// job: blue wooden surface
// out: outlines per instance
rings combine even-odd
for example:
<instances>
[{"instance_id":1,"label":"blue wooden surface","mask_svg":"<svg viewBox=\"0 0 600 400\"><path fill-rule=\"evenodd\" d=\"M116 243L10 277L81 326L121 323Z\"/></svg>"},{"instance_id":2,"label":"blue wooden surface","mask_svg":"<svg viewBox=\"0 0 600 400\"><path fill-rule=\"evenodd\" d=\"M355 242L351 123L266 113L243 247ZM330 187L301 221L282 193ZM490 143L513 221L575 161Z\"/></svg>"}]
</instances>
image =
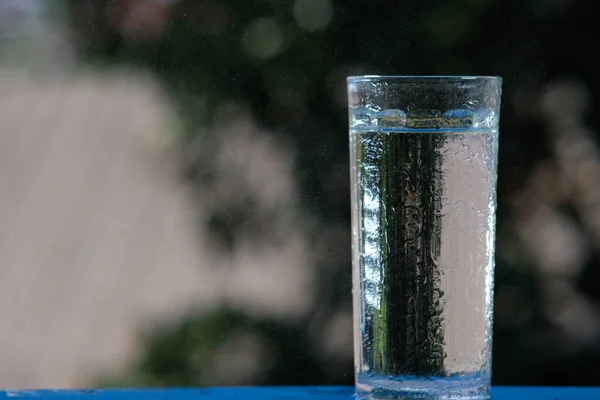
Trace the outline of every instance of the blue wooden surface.
<instances>
[{"instance_id":1,"label":"blue wooden surface","mask_svg":"<svg viewBox=\"0 0 600 400\"><path fill-rule=\"evenodd\" d=\"M30 390L0 391L0 399L17 399L84 400L209 400L297 400L301 399L322 400L348 400L354 398L354 389L349 387L238 387L236 388L163 389L122 389L100 390ZM600 400L600 388L528 387L493 387L492 392L493 400Z\"/></svg>"}]
</instances>

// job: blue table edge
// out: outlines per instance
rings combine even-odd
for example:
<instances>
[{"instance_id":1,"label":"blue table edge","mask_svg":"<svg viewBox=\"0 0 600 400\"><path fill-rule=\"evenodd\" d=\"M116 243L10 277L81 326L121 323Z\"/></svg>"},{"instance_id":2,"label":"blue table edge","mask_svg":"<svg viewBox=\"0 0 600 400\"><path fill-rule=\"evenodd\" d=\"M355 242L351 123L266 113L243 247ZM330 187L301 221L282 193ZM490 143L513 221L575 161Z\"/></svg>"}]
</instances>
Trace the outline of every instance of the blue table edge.
<instances>
[{"instance_id":1,"label":"blue table edge","mask_svg":"<svg viewBox=\"0 0 600 400\"><path fill-rule=\"evenodd\" d=\"M55 399L99 398L106 400L180 400L203 399L228 400L278 400L309 399L319 400L354 399L354 388L350 386L268 386L266 387L221 387L199 388L151 388L137 389L133 388L113 389L52 390L0 390L0 399L30 398L41 399ZM537 387L497 386L492 388L492 399L505 400L600 400L600 387Z\"/></svg>"}]
</instances>

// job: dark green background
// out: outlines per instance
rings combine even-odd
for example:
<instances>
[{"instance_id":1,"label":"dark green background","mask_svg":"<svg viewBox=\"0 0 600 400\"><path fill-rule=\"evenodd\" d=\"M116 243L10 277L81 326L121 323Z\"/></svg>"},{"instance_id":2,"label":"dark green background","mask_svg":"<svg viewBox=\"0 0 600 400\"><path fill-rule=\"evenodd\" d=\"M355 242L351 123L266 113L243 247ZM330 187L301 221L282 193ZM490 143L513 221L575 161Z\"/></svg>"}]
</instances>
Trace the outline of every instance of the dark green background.
<instances>
[{"instance_id":1,"label":"dark green background","mask_svg":"<svg viewBox=\"0 0 600 400\"><path fill-rule=\"evenodd\" d=\"M261 125L290 144L296 153L302 210L318 221L313 240L320 240L318 226L336 226L348 231L347 241L331 243L338 257L318 266L320 273L315 309L301 321L258 320L238 310L222 309L189 317L173 327L147 334L145 352L138 366L124 377L101 379L99 384L152 386L210 385L197 358L208 357L228 335L241 329L260 335L274 350L265 375L254 384L353 384L352 359L329 369L308 338L308 323L351 305L347 121L345 101L345 75L363 73L396 74L450 74L501 75L504 79L500 142L498 232L494 342L494 383L505 385L593 385L600 382L600 336L572 346L574 339L548 316L555 312L541 288L551 274L537 261L518 234L519 216L513 206L514 195L528 189L531 175L542 163L559 164L551 143L553 132L541 107L543 94L562 81L576 81L587 94L587 112L580 117L596 142L587 146L598 151L598 116L594 112L600 90L593 38L599 33L598 10L594 0L422 0L333 0L332 19L325 29L312 32L301 29L293 18L294 0L243 0L177 1L161 8L160 29L150 34L125 33L118 23L132 3L146 4L152 1L70 0L66 9L79 55L88 64L103 68L126 65L147 67L159 78L174 100L185 126L181 139L182 158L187 160L181 176L200 189L211 178L210 157L191 150L223 122L216 118L215 110L233 99L248 109ZM593 306L598 308L600 248L597 238L590 233L574 196L558 205L556 210L570 220L588 241L586 257L571 285ZM257 19L267 17L280 28L282 45L278 54L261 58L244 51L244 31ZM235 229L253 218L251 206L225 209L210 217L214 238L223 246L235 246ZM558 116L573 99L566 96L550 111ZM289 95L284 102L274 94L283 87Z\"/></svg>"}]
</instances>

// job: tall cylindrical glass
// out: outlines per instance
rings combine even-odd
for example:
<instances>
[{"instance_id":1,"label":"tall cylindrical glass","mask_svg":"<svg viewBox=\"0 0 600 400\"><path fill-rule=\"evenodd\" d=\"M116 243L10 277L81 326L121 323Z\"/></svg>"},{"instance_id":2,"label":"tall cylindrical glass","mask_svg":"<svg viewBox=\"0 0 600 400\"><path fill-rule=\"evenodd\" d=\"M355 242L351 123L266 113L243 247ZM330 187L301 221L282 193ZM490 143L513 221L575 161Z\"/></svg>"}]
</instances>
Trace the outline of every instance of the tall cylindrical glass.
<instances>
[{"instance_id":1,"label":"tall cylindrical glass","mask_svg":"<svg viewBox=\"0 0 600 400\"><path fill-rule=\"evenodd\" d=\"M490 396L492 327L492 317L498 130L501 89L501 77L354 76L348 78L352 203L353 286L355 321L355 365L357 394L364 398L381 398L484 399Z\"/></svg>"}]
</instances>

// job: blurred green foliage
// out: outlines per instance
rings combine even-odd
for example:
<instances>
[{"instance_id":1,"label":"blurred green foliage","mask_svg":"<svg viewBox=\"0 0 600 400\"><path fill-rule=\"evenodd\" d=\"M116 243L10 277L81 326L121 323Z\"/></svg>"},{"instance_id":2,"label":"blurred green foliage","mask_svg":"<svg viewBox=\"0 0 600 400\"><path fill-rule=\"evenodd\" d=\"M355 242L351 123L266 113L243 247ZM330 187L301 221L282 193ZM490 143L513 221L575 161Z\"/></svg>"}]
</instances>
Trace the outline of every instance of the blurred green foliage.
<instances>
[{"instance_id":1,"label":"blurred green foliage","mask_svg":"<svg viewBox=\"0 0 600 400\"><path fill-rule=\"evenodd\" d=\"M598 75L585 40L597 34L596 4L590 1L453 0L449 1L341 0L332 1L274 0L217 0L160 2L147 0L71 0L67 2L78 52L87 63L101 67L132 65L150 68L168 89L185 125L181 139L184 155L189 160L185 174L197 186L209 177L207 166L190 152L199 138L210 136L211 130L223 123L218 109L232 101L247 107L260 123L288 142L297 151L302 208L323 226L337 226L349 232L350 216L347 168L348 162L345 75L364 73L394 74L499 75L504 77L500 159L496 294L501 295L509 287L516 295L517 302L496 304L494 384L596 384L600 378L600 340L595 340L575 352L567 351L563 333L548 319L540 286L544 278L528 249L518 242L509 199L527 184L527 177L542 159L553 158L548 142L550 134L536 104L547 83L557 76L572 75L586 83L593 97L599 94ZM338 258L325 260L318 266L321 276L315 309L299 322L266 321L229 309L187 318L177 326L160 330L146 338L147 348L136 370L123 379L106 381L109 385L168 386L206 385L206 364L198 361L208 359L211 351L240 329L252 331L267 341L274 354L258 384L353 384L351 359L332 372L309 342L308 322L351 304L349 237ZM212 227L225 246L232 246L235 228L253 212L250 207L213 216ZM597 277L599 255L597 251L588 257L581 276ZM578 285L586 294L597 298L599 280L583 279ZM138 25L130 23L133 7L148 8ZM517 324L509 321L521 308L531 310ZM599 113L585 118L597 128Z\"/></svg>"},{"instance_id":2,"label":"blurred green foliage","mask_svg":"<svg viewBox=\"0 0 600 400\"><path fill-rule=\"evenodd\" d=\"M352 374L331 377L322 367L319 356L306 338L306 327L300 324L289 324L272 320L256 319L231 309L218 309L211 313L190 317L177 326L161 331L154 332L147 339L148 348L136 369L123 376L107 378L101 382L101 386L114 387L151 387L155 386L172 387L203 386L215 384L207 376L207 371L215 367L210 359L213 351L219 346L241 332L257 335L268 340L270 352L276 356L265 361L265 370L262 378L263 382L278 385L345 384L352 382Z\"/></svg>"}]
</instances>

